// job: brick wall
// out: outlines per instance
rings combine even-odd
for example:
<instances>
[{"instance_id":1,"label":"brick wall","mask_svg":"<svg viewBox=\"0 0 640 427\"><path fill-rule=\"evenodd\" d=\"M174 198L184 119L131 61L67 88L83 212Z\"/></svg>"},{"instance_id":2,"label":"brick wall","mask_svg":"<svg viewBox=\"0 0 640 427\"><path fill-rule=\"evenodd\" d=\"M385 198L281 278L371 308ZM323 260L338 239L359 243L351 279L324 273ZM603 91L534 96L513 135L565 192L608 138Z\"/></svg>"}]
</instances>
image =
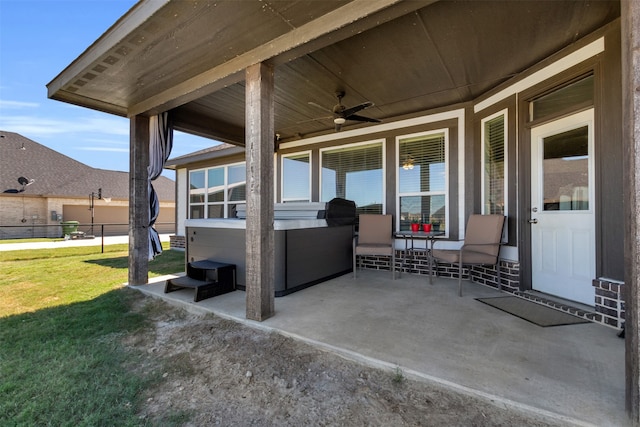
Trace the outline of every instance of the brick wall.
<instances>
[{"instance_id":1,"label":"brick wall","mask_svg":"<svg viewBox=\"0 0 640 427\"><path fill-rule=\"evenodd\" d=\"M531 294L519 290L519 263L501 259L499 265L501 276L502 290L573 314L600 323L617 328L621 328L624 322L624 315L625 305L623 297L623 283L602 280L593 280L596 295L595 304L595 312L582 310ZM408 252L396 250L396 268L404 273L428 275L429 267L425 251ZM463 268L463 280L468 280L488 286L498 288L497 277L495 266L472 266ZM363 256L358 258L358 268L364 268L389 271L389 258L380 256ZM458 268L456 264L438 263L436 272L438 277L458 278Z\"/></svg>"},{"instance_id":2,"label":"brick wall","mask_svg":"<svg viewBox=\"0 0 640 427\"><path fill-rule=\"evenodd\" d=\"M625 317L625 304L623 294L623 283L619 282L608 281L604 279L597 279L592 282L595 289L595 309L597 313L601 314L602 318L602 323L618 328L622 328Z\"/></svg>"},{"instance_id":3,"label":"brick wall","mask_svg":"<svg viewBox=\"0 0 640 427\"><path fill-rule=\"evenodd\" d=\"M170 249L186 250L186 240L185 236L170 235Z\"/></svg>"}]
</instances>

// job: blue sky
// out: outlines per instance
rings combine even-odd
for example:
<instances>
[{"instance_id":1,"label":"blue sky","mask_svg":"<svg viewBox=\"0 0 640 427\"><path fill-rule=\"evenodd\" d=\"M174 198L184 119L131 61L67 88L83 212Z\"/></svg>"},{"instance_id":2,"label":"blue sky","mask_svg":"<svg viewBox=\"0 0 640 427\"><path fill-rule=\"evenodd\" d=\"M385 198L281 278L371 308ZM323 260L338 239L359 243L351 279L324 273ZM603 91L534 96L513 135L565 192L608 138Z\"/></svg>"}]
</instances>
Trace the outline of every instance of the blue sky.
<instances>
[{"instance_id":1,"label":"blue sky","mask_svg":"<svg viewBox=\"0 0 640 427\"><path fill-rule=\"evenodd\" d=\"M129 123L128 119L48 99L46 85L87 48L136 3L136 0L0 0L0 130L15 132L88 165L93 167L114 170L129 171ZM176 132L174 136L175 143L171 158L212 146L216 142ZM163 174L173 179L174 175L171 170Z\"/></svg>"}]
</instances>

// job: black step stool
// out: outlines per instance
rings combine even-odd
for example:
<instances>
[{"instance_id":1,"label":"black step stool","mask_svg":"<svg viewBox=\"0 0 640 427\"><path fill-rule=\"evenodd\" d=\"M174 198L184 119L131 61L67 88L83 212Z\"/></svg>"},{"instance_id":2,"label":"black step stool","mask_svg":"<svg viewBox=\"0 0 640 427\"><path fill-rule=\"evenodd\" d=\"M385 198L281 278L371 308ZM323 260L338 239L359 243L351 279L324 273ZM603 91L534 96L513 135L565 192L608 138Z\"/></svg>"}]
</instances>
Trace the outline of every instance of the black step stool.
<instances>
[{"instance_id":1,"label":"black step stool","mask_svg":"<svg viewBox=\"0 0 640 427\"><path fill-rule=\"evenodd\" d=\"M208 260L204 260L187 263L187 276L167 280L164 291L166 293L186 288L191 288L195 289L194 302L233 291L236 283L235 279L236 267L234 264L221 263Z\"/></svg>"}]
</instances>

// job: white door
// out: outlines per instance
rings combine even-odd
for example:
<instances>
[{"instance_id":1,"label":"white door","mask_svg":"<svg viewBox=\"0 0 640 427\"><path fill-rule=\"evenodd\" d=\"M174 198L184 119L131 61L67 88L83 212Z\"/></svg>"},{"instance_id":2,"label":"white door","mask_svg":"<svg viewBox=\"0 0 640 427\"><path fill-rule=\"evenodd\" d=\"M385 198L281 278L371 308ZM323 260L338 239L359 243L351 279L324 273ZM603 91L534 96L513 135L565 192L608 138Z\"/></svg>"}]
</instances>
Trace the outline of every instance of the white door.
<instances>
[{"instance_id":1,"label":"white door","mask_svg":"<svg viewBox=\"0 0 640 427\"><path fill-rule=\"evenodd\" d=\"M532 289L592 306L594 305L594 292L592 281L595 277L595 242L593 133L593 110L591 109L532 129L531 172L531 211Z\"/></svg>"}]
</instances>

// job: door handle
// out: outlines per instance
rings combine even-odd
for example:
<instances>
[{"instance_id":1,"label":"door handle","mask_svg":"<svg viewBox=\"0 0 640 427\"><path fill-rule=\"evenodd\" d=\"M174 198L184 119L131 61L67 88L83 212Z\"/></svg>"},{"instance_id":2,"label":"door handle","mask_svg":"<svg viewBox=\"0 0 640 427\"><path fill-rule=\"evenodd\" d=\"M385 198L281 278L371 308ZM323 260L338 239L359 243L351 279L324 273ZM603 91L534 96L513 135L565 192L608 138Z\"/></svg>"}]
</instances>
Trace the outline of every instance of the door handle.
<instances>
[{"instance_id":1,"label":"door handle","mask_svg":"<svg viewBox=\"0 0 640 427\"><path fill-rule=\"evenodd\" d=\"M535 218L533 219L528 220L529 223L532 224L537 224L538 222L539 221Z\"/></svg>"}]
</instances>

